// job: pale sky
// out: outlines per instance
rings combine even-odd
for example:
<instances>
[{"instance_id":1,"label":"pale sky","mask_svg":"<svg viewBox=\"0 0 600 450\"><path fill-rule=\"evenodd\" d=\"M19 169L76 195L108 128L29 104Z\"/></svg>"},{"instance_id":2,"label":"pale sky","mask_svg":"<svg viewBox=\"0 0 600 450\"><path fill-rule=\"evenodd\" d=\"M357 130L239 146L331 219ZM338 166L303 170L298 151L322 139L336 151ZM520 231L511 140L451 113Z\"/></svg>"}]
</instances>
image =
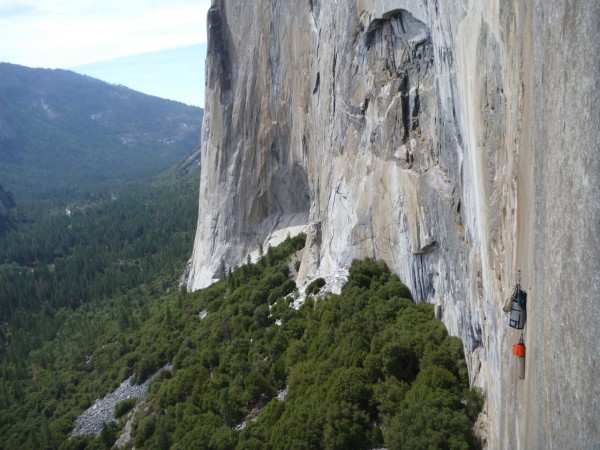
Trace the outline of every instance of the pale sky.
<instances>
[{"instance_id":1,"label":"pale sky","mask_svg":"<svg viewBox=\"0 0 600 450\"><path fill-rule=\"evenodd\" d=\"M206 42L206 16L211 0L0 0L0 61L33 67L52 68L68 68L88 63Z\"/></svg>"}]
</instances>

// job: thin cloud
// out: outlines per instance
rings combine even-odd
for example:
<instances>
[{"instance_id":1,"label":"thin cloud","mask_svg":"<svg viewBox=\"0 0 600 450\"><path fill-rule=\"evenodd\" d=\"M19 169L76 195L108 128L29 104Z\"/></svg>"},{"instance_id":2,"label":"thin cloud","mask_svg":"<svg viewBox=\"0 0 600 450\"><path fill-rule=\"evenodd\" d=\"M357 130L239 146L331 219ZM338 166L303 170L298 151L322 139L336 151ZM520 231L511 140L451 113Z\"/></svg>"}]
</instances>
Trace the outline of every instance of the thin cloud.
<instances>
[{"instance_id":1,"label":"thin cloud","mask_svg":"<svg viewBox=\"0 0 600 450\"><path fill-rule=\"evenodd\" d=\"M168 2L147 0L78 0L12 1L4 1L0 9L0 60L35 67L67 68L82 64L136 54L206 42L206 13L210 5L210 0L172 0Z\"/></svg>"}]
</instances>

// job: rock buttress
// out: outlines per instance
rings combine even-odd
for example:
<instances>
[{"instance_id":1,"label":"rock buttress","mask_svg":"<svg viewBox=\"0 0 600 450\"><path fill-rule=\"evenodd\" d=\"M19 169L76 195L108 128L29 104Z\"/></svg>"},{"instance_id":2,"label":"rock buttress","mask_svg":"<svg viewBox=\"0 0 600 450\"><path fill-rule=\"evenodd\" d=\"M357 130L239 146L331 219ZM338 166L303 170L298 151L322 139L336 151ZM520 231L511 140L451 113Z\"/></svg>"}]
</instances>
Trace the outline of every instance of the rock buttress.
<instances>
[{"instance_id":1,"label":"rock buttress","mask_svg":"<svg viewBox=\"0 0 600 450\"><path fill-rule=\"evenodd\" d=\"M191 291L211 283L223 261L228 267L241 264L273 230L307 224L308 242L298 277L332 272L359 257L383 258L411 289L417 300L434 302L449 331L463 339L472 382L487 391L484 437L491 448L549 448L584 447L598 444L599 386L592 375L600 362L598 339L593 330L600 317L592 302L599 296L599 202L598 129L599 4L589 0L568 7L557 1L481 1L360 0L343 2L266 0L253 2L218 0L209 11L206 105L203 128L200 212L188 287ZM523 269L523 285L529 293L530 311L524 337L528 350L526 380L516 380L514 357L509 352L519 333L507 327L502 305L514 287L516 269Z\"/></svg>"}]
</instances>

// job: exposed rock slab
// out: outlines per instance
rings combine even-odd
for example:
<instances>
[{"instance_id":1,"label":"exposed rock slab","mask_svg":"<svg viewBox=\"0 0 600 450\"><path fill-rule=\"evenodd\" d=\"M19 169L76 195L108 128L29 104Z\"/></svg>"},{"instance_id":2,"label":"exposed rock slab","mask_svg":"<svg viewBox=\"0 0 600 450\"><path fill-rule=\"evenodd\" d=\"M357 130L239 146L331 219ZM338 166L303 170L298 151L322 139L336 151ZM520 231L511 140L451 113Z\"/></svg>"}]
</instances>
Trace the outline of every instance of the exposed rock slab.
<instances>
[{"instance_id":1,"label":"exposed rock slab","mask_svg":"<svg viewBox=\"0 0 600 450\"><path fill-rule=\"evenodd\" d=\"M150 380L140 385L136 385L132 384L132 376L126 380L115 390L96 402L76 419L74 428L71 434L74 436L92 434L96 436L100 434L105 423L114 421L115 406L119 403L128 399L144 397L147 393L148 385Z\"/></svg>"},{"instance_id":2,"label":"exposed rock slab","mask_svg":"<svg viewBox=\"0 0 600 450\"><path fill-rule=\"evenodd\" d=\"M132 384L133 375L123 382L118 388L101 399L96 400L93 405L81 414L75 421L75 426L71 434L73 436L90 434L97 436L100 434L105 423L111 422L116 420L114 416L116 405L124 400L145 397L150 383L154 378L156 373L147 379L144 383L138 385ZM162 369L171 370L172 366L168 364Z\"/></svg>"}]
</instances>

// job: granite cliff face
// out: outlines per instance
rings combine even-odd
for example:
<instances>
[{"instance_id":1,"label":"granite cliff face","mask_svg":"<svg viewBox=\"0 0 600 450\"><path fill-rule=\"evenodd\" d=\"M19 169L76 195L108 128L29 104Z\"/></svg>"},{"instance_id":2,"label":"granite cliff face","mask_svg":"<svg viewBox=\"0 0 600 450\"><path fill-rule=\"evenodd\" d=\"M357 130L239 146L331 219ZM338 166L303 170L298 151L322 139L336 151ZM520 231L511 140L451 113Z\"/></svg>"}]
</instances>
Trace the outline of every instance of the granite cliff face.
<instances>
[{"instance_id":1,"label":"granite cliff face","mask_svg":"<svg viewBox=\"0 0 600 450\"><path fill-rule=\"evenodd\" d=\"M408 284L419 301L432 301L451 333L463 339L472 381L488 392L482 432L491 448L573 448L600 445L600 386L594 375L600 367L600 340L595 331L600 315L594 304L600 294L600 183L599 142L600 4L592 0L581 1L568 6L559 1L463 0L234 1L216 0L208 14L209 41L200 192L200 217L188 281L190 291L211 283L223 260L227 266L239 264L275 230L306 225L308 240L298 278L331 273L361 256L381 258ZM512 348L520 333L507 327L502 305L513 289L518 267L529 295L528 321L524 335L528 350L525 380L518 380Z\"/></svg>"}]
</instances>

